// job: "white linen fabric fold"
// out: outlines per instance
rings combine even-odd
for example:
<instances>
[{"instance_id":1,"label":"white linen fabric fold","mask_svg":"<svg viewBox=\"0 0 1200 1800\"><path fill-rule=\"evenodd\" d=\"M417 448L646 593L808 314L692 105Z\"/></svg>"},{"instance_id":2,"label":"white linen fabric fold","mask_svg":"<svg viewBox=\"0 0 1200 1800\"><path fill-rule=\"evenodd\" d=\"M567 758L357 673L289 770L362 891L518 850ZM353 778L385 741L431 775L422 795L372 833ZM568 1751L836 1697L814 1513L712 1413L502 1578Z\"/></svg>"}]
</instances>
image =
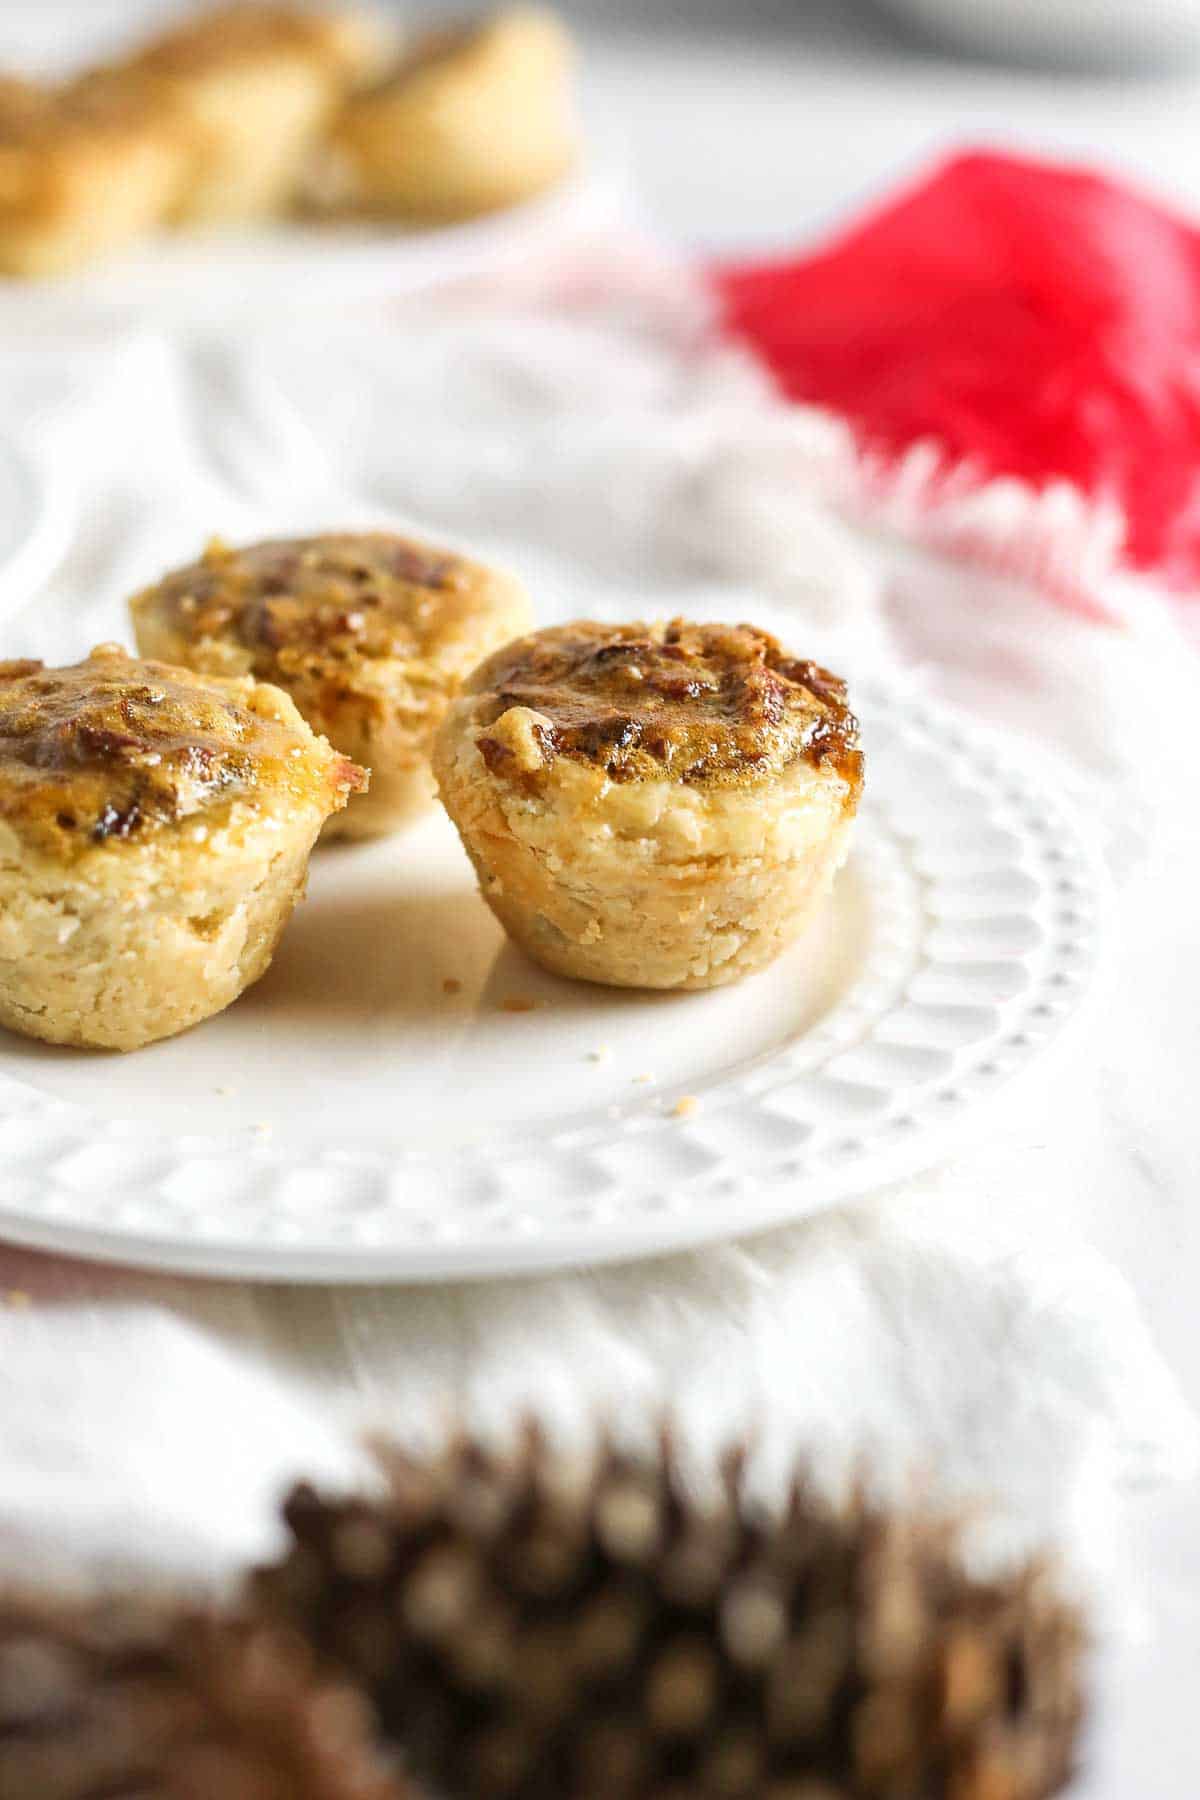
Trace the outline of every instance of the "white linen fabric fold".
<instances>
[{"instance_id":1,"label":"white linen fabric fold","mask_svg":"<svg viewBox=\"0 0 1200 1800\"><path fill-rule=\"evenodd\" d=\"M749 1482L768 1501L782 1490L798 1451L832 1492L866 1467L891 1498L983 1506L971 1543L987 1562L1052 1542L1069 1547L1076 1576L1102 1582L1114 1573L1114 1515L1122 1492L1188 1472L1192 1428L1119 1276L1086 1250L984 1251L965 1221L914 1225L911 1214L930 1198L918 1188L754 1241L626 1269L424 1290L258 1291L74 1271L65 1286L40 1258L8 1252L3 1279L22 1282L30 1304L0 1313L0 1412L7 1454L0 1482L0 1567L99 1576L140 1568L192 1580L221 1579L276 1547L274 1500L299 1475L340 1487L372 1480L359 1431L397 1430L416 1444L433 1444L453 1419L500 1441L520 1417L535 1414L566 1447L585 1446L598 1419L629 1444L647 1441L669 1408L697 1481L711 1472L712 1454L745 1437L752 1446ZM1125 1602L1117 1583L1106 1614Z\"/></svg>"},{"instance_id":2,"label":"white linen fabric fold","mask_svg":"<svg viewBox=\"0 0 1200 1800\"><path fill-rule=\"evenodd\" d=\"M156 1279L0 1250L0 1562L22 1569L61 1558L93 1570L138 1563L189 1576L221 1577L271 1545L273 1495L300 1474L343 1482L362 1476L364 1428L431 1435L455 1412L495 1432L531 1405L576 1439L600 1413L632 1433L669 1405L698 1460L747 1430L755 1435L754 1481L773 1492L797 1450L835 1485L866 1455L888 1491L988 1502L987 1552L1053 1540L1093 1577L1118 1561L1121 1494L1194 1468L1196 1431L1122 1278L1087 1242L1097 1191L1140 1202L1138 1154L1121 1136L1133 1100L1153 1120L1172 1102L1157 1056L1165 982L1147 977L1144 933L1124 931L1104 1029L1054 1080L1006 1114L1002 1135L902 1188L762 1239L628 1269L429 1289L298 1290ZM503 288L472 285L404 306L298 319L269 338L175 338L150 330L30 344L0 352L0 409L75 510L72 543L52 582L37 594L0 593L3 654L73 658L101 639L128 637L121 598L209 537L398 521L510 564L552 610L628 617L681 611L755 617L851 675L885 662L953 695L1027 737L1028 753L1054 762L1104 835L1126 925L1187 900L1162 874L1196 851L1177 767L1197 693L1196 673L1165 609L1147 592L1131 596L1124 631L1103 631L977 570L850 537L821 504L818 491L836 425L774 404L750 364L710 342L687 278L648 259L590 245Z\"/></svg>"}]
</instances>

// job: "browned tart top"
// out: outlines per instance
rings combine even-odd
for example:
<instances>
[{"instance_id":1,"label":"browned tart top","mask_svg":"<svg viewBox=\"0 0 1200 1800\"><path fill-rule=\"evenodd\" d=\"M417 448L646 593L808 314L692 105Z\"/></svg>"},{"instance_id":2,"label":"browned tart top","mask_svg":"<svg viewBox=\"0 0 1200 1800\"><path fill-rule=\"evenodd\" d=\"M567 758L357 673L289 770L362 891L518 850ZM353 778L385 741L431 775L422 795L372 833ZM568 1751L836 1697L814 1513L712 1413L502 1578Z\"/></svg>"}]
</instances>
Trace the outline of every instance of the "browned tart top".
<instances>
[{"instance_id":1,"label":"browned tart top","mask_svg":"<svg viewBox=\"0 0 1200 1800\"><path fill-rule=\"evenodd\" d=\"M158 115L149 103L149 98L136 84L110 78L107 73L99 70L61 87L39 87L19 79L0 76L0 148L29 152L41 158L51 158L55 152L75 153L112 142L122 145L132 137L141 138L149 127L159 125Z\"/></svg>"},{"instance_id":2,"label":"browned tart top","mask_svg":"<svg viewBox=\"0 0 1200 1800\"><path fill-rule=\"evenodd\" d=\"M102 646L81 664L52 670L35 661L0 662L0 816L59 853L91 845L143 839L153 828L171 825L235 801L302 805L363 783L362 771L342 758L331 757L290 726L246 707L227 684L162 664L132 659L116 646Z\"/></svg>"},{"instance_id":3,"label":"browned tart top","mask_svg":"<svg viewBox=\"0 0 1200 1800\"><path fill-rule=\"evenodd\" d=\"M597 766L613 781L668 778L693 784L748 785L801 759L835 767L856 794L863 776L857 722L846 703L846 684L814 663L789 657L774 638L754 627L674 622L615 626L585 621L546 630L515 641L488 659L468 682L466 692L479 696L475 717L485 729L478 741L486 761L499 771L509 750L486 730L511 707L529 708L545 722L534 727L543 755L568 757Z\"/></svg>"},{"instance_id":4,"label":"browned tart top","mask_svg":"<svg viewBox=\"0 0 1200 1800\"><path fill-rule=\"evenodd\" d=\"M253 673L288 685L298 678L343 677L358 660L435 661L453 655L469 622L482 611L489 577L476 565L418 542L378 531L267 541L237 550L215 543L196 563L172 572L133 602L135 612L162 608L172 629L193 646L220 639L232 639L251 651Z\"/></svg>"},{"instance_id":5,"label":"browned tart top","mask_svg":"<svg viewBox=\"0 0 1200 1800\"><path fill-rule=\"evenodd\" d=\"M47 91L20 77L0 74L0 144L21 139L31 127L40 123L50 108Z\"/></svg>"},{"instance_id":6,"label":"browned tart top","mask_svg":"<svg viewBox=\"0 0 1200 1800\"><path fill-rule=\"evenodd\" d=\"M234 4L209 9L193 17L188 17L138 50L126 66L152 74L173 77L201 74L243 58L278 52L312 54L326 51L330 38L329 20L318 10L299 5Z\"/></svg>"}]
</instances>

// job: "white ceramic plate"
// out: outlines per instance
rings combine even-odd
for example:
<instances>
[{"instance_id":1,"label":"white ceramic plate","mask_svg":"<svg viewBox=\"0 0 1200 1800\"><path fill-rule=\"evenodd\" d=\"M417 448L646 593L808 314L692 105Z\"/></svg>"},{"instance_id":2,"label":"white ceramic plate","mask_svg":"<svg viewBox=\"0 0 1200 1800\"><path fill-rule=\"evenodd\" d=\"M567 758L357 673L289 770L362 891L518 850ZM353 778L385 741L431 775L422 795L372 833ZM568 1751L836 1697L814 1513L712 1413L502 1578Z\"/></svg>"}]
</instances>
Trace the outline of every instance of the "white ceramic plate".
<instances>
[{"instance_id":1,"label":"white ceramic plate","mask_svg":"<svg viewBox=\"0 0 1200 1800\"><path fill-rule=\"evenodd\" d=\"M0 325L12 330L66 329L144 322L207 330L231 324L271 323L307 307L341 305L411 294L435 284L496 272L519 264L565 235L613 216L616 206L614 181L588 173L566 181L548 195L475 221L433 229L407 230L386 225L272 223L263 226L161 236L78 274L36 283L0 279Z\"/></svg>"},{"instance_id":2,"label":"white ceramic plate","mask_svg":"<svg viewBox=\"0 0 1200 1800\"><path fill-rule=\"evenodd\" d=\"M646 1255L787 1220L931 1163L980 1120L983 1104L1033 1063L1078 1008L1095 966L1105 881L1070 815L1002 742L922 699L870 689L859 692L870 776L854 852L823 918L777 966L731 990L659 997L586 987L542 975L507 944L478 897L451 827L438 815L403 839L318 854L310 893L265 980L225 1015L181 1038L125 1058L52 1049L11 1036L0 1042L0 1233L14 1241L129 1263L280 1279L365 1280L474 1276Z\"/></svg>"}]
</instances>

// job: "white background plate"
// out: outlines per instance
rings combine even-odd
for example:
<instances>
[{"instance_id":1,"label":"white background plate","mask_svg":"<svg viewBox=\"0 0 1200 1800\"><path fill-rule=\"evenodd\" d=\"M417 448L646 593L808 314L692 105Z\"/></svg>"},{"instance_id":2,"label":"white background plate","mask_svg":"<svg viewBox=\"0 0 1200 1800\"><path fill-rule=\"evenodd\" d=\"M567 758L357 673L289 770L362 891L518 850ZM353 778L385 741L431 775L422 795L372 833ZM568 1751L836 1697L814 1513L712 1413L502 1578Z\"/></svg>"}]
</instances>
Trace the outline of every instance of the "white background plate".
<instances>
[{"instance_id":1,"label":"white background plate","mask_svg":"<svg viewBox=\"0 0 1200 1800\"><path fill-rule=\"evenodd\" d=\"M854 852L822 919L777 966L731 990L658 997L592 988L542 975L508 945L478 896L451 827L438 815L404 838L318 854L310 892L265 980L230 1011L184 1037L125 1058L57 1050L9 1036L0 1044L0 1232L14 1240L87 1255L198 1272L344 1281L479 1275L643 1255L778 1223L931 1163L957 1140L985 1102L1034 1061L1079 1006L1095 964L1104 880L1071 817L1003 744L921 697L859 689L870 774Z\"/></svg>"}]
</instances>

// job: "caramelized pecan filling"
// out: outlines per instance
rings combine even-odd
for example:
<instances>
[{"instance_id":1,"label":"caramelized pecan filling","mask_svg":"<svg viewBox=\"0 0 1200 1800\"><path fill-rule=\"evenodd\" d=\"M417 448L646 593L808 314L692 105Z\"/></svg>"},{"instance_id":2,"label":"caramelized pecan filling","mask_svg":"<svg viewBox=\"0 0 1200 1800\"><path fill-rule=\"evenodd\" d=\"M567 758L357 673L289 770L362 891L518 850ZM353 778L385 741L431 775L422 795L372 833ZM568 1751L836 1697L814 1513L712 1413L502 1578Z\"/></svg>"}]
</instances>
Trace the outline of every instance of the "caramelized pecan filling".
<instances>
[{"instance_id":1,"label":"caramelized pecan filling","mask_svg":"<svg viewBox=\"0 0 1200 1800\"><path fill-rule=\"evenodd\" d=\"M173 572L136 603L163 605L171 626L193 646L230 637L251 652L253 672L270 680L335 673L354 659L415 659L434 654L472 611L471 570L458 559L384 532L269 541L239 550L214 544L198 562Z\"/></svg>"},{"instance_id":2,"label":"caramelized pecan filling","mask_svg":"<svg viewBox=\"0 0 1200 1800\"><path fill-rule=\"evenodd\" d=\"M361 772L341 761L331 770L294 731L239 704L220 684L161 664L136 661L115 648L105 648L78 665L54 670L34 661L0 662L0 815L60 848L129 840L155 826L178 822L235 799L253 801L274 794L302 804L335 781L357 786Z\"/></svg>"},{"instance_id":3,"label":"caramelized pecan filling","mask_svg":"<svg viewBox=\"0 0 1200 1800\"><path fill-rule=\"evenodd\" d=\"M596 766L612 781L669 778L689 783L749 784L802 758L816 765L830 763L856 793L863 774L857 721L846 703L845 683L816 664L788 656L774 638L751 626L692 624L677 619L668 624L616 626L585 622L544 631L515 642L486 661L466 689L478 695L479 749L492 770L500 772L508 758L508 746L487 732L511 708L525 708L537 716L531 729L545 759L563 755Z\"/></svg>"}]
</instances>

